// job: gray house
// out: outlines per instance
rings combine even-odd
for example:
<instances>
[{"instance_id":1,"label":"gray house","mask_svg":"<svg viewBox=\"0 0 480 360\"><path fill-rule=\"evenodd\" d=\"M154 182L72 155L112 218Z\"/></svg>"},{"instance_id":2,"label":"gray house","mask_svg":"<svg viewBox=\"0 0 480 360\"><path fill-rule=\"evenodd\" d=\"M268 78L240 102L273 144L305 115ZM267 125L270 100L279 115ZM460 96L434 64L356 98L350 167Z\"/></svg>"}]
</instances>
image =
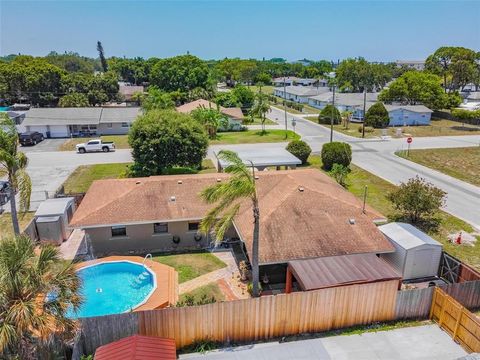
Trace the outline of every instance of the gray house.
<instances>
[{"instance_id":1,"label":"gray house","mask_svg":"<svg viewBox=\"0 0 480 360\"><path fill-rule=\"evenodd\" d=\"M329 91L329 89L325 87L313 87L297 85L298 86L290 86L274 88L274 95L283 98L287 100L296 102L301 103L308 103L310 97L325 93Z\"/></svg>"},{"instance_id":2,"label":"gray house","mask_svg":"<svg viewBox=\"0 0 480 360\"><path fill-rule=\"evenodd\" d=\"M88 107L84 108L34 108L28 111L22 124L26 131L37 131L43 133L45 137L58 138L85 135L116 135L127 134L132 123L140 113L140 108L136 107Z\"/></svg>"}]
</instances>

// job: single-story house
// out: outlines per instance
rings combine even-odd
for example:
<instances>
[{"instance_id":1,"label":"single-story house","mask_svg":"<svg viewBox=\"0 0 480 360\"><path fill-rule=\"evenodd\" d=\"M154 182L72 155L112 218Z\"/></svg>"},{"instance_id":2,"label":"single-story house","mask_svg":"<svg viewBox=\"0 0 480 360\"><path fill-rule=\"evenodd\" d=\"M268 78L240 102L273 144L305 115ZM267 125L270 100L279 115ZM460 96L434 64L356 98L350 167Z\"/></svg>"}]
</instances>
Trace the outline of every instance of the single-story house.
<instances>
[{"instance_id":1,"label":"single-story house","mask_svg":"<svg viewBox=\"0 0 480 360\"><path fill-rule=\"evenodd\" d=\"M261 218L260 225L259 260L262 276L268 272L281 275L285 281L287 262L293 260L352 254L378 254L392 252L394 248L378 229L375 222L385 220L383 216L367 206L364 212L362 204L355 196L344 189L327 175L315 169L259 172L256 181ZM96 255L139 253L205 248L212 244L211 235L203 235L198 232L200 222L212 205L205 203L198 194L207 187L228 180L229 174L215 173L213 174L156 176L145 178L113 179L95 181L88 191L70 223L70 227L83 229L91 244ZM244 246L247 256L251 253L253 238L253 227L251 203L246 198L241 204L239 211L226 235L227 239L237 239Z\"/></svg>"},{"instance_id":2,"label":"single-story house","mask_svg":"<svg viewBox=\"0 0 480 360\"><path fill-rule=\"evenodd\" d=\"M297 86L290 86L274 88L274 95L280 97L289 101L292 101L300 103L308 103L310 97L314 96L328 92L328 88L322 87L313 87L301 86L295 85Z\"/></svg>"},{"instance_id":3,"label":"single-story house","mask_svg":"<svg viewBox=\"0 0 480 360\"><path fill-rule=\"evenodd\" d=\"M26 113L25 119L22 124L27 131L37 131L43 133L45 137L57 138L84 135L116 135L127 134L133 122L140 113L140 108L136 107L85 107L83 108L33 108Z\"/></svg>"},{"instance_id":4,"label":"single-story house","mask_svg":"<svg viewBox=\"0 0 480 360\"><path fill-rule=\"evenodd\" d=\"M388 126L406 126L425 125L429 125L431 120L431 115L433 111L423 105L393 105L385 104L385 107L389 114L390 121Z\"/></svg>"},{"instance_id":5,"label":"single-story house","mask_svg":"<svg viewBox=\"0 0 480 360\"><path fill-rule=\"evenodd\" d=\"M275 78L271 81L275 87L291 86L295 85L302 86L307 86L312 87L310 86L327 87L328 85L328 80L324 79L306 78L300 78L292 76L287 77L281 77Z\"/></svg>"},{"instance_id":6,"label":"single-story house","mask_svg":"<svg viewBox=\"0 0 480 360\"><path fill-rule=\"evenodd\" d=\"M295 81L299 79L298 77L290 76L286 77L282 77L274 78L272 81L273 85L276 87L290 86L294 85Z\"/></svg>"},{"instance_id":7,"label":"single-story house","mask_svg":"<svg viewBox=\"0 0 480 360\"><path fill-rule=\"evenodd\" d=\"M132 100L132 96L136 93L143 93L144 91L144 87L142 86L132 85L123 84L119 85L119 93L122 95L126 102L131 102Z\"/></svg>"},{"instance_id":8,"label":"single-story house","mask_svg":"<svg viewBox=\"0 0 480 360\"><path fill-rule=\"evenodd\" d=\"M397 67L406 67L410 69L418 70L419 71L423 71L425 67L425 61L423 60L398 60L395 62Z\"/></svg>"},{"instance_id":9,"label":"single-story house","mask_svg":"<svg viewBox=\"0 0 480 360\"><path fill-rule=\"evenodd\" d=\"M199 108L212 109L217 109L228 118L229 122L229 126L233 128L233 129L241 127L244 117L242 110L238 107L226 108L204 99L200 99L182 105L177 107L176 110L182 113L190 113L194 110Z\"/></svg>"},{"instance_id":10,"label":"single-story house","mask_svg":"<svg viewBox=\"0 0 480 360\"><path fill-rule=\"evenodd\" d=\"M470 91L466 97L466 101L469 102L480 102L480 91Z\"/></svg>"}]
</instances>

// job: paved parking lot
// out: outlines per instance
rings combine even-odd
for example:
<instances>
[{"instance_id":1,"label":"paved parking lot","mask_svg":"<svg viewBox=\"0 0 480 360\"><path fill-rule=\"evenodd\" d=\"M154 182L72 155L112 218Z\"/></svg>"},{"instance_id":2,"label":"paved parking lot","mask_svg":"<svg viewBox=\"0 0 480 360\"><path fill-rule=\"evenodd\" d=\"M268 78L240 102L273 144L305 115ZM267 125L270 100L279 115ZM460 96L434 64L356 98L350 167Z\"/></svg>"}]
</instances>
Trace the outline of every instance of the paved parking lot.
<instances>
[{"instance_id":1,"label":"paved parking lot","mask_svg":"<svg viewBox=\"0 0 480 360\"><path fill-rule=\"evenodd\" d=\"M241 360L245 359L254 360L348 360L444 360L453 360L465 355L467 353L436 325L428 325L424 326L414 327L356 335L346 335L283 343L269 343L245 346L210 352L206 354L191 354L181 355L179 359L198 360Z\"/></svg>"}]
</instances>

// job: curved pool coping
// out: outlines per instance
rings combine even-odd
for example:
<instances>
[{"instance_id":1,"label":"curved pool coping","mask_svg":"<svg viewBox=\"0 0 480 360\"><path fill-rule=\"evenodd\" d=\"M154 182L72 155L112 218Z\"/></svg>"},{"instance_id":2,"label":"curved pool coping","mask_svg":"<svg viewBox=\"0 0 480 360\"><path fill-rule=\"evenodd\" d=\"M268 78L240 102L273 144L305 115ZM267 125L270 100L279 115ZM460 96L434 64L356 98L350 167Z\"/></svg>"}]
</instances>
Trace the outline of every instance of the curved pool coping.
<instances>
[{"instance_id":1,"label":"curved pool coping","mask_svg":"<svg viewBox=\"0 0 480 360\"><path fill-rule=\"evenodd\" d=\"M121 313L126 313L134 310L140 306L146 303L150 297L155 291L157 287L157 277L155 272L150 269L147 265L128 260L115 260L113 261L101 261L94 264L87 265L80 268L76 269L77 272L85 269L103 265L111 263L129 263L138 266L142 267L148 271L153 277L153 281L154 281L152 290L147 294L143 300L134 306L127 310ZM106 314L109 315L111 314Z\"/></svg>"},{"instance_id":2,"label":"curved pool coping","mask_svg":"<svg viewBox=\"0 0 480 360\"><path fill-rule=\"evenodd\" d=\"M155 283L154 287L147 297L140 303L133 308L132 311L136 311L151 310L175 305L178 300L178 274L174 268L149 259L145 261L145 267L153 274ZM144 258L137 256L110 256L108 257L92 260L79 263L75 265L77 271L85 268L90 267L104 263L115 262L128 262L142 266L144 262ZM124 312L131 312L128 310Z\"/></svg>"}]
</instances>

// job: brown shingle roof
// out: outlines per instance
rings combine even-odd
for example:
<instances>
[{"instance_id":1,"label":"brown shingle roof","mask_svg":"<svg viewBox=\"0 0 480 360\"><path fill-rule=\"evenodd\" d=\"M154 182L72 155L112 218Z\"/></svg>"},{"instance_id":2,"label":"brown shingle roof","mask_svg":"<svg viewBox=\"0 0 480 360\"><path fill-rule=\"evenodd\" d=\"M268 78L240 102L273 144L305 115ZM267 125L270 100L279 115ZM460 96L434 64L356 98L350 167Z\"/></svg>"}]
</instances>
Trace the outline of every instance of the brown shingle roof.
<instances>
[{"instance_id":1,"label":"brown shingle roof","mask_svg":"<svg viewBox=\"0 0 480 360\"><path fill-rule=\"evenodd\" d=\"M284 262L288 260L358 253L377 253L393 251L393 247L375 226L373 220L384 217L368 207L366 214L362 214L362 205L354 196L343 189L328 176L315 169L263 172L258 174L257 187L260 210L260 263ZM211 206L204 203L199 196L200 191L222 179L228 178L229 174L204 174L200 175L178 175L131 179L117 179L94 181L70 223L74 227L95 227L119 224L144 223L185 219L201 219ZM252 213L249 201L245 200L234 222L239 234L245 242L248 250L251 249L253 228ZM350 224L349 219L355 219L355 224Z\"/></svg>"},{"instance_id":2,"label":"brown shingle roof","mask_svg":"<svg viewBox=\"0 0 480 360\"><path fill-rule=\"evenodd\" d=\"M240 108L227 108L220 106L212 102L203 99L199 99L182 105L176 108L177 111L183 113L189 113L196 109L201 108L208 108L216 109L218 108L220 112L235 119L242 120L244 117L242 112Z\"/></svg>"}]
</instances>

